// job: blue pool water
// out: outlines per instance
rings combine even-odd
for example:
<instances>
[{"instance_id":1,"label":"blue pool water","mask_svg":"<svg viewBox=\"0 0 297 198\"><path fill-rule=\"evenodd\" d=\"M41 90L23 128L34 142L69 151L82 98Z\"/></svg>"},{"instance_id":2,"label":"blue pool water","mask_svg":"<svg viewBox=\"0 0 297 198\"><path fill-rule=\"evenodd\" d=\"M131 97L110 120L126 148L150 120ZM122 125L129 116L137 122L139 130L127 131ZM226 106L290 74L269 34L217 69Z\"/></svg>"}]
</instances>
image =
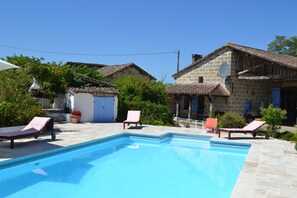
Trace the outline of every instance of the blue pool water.
<instances>
[{"instance_id":1,"label":"blue pool water","mask_svg":"<svg viewBox=\"0 0 297 198\"><path fill-rule=\"evenodd\" d=\"M34 160L19 164L0 169L0 197L91 197L114 198L165 198L230 197L231 194L248 152L250 146L217 144L211 142L204 138L202 139L197 136L193 139L171 136L160 140L155 138L144 138L133 136L122 136L108 141L83 147L44 158Z\"/></svg>"}]
</instances>

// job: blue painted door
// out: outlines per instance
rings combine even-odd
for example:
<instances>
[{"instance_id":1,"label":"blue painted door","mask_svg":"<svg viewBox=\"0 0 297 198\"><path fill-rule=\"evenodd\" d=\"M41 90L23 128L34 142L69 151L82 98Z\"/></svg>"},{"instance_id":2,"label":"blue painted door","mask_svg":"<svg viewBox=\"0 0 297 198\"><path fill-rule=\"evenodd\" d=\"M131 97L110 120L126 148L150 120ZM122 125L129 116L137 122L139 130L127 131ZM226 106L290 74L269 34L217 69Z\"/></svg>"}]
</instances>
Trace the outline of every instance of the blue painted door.
<instances>
[{"instance_id":1,"label":"blue painted door","mask_svg":"<svg viewBox=\"0 0 297 198\"><path fill-rule=\"evenodd\" d=\"M272 103L274 108L280 108L281 98L281 89L279 88L272 88Z\"/></svg>"},{"instance_id":2,"label":"blue painted door","mask_svg":"<svg viewBox=\"0 0 297 198\"><path fill-rule=\"evenodd\" d=\"M114 118L114 97L94 97L94 111L93 118L94 122L113 122Z\"/></svg>"}]
</instances>

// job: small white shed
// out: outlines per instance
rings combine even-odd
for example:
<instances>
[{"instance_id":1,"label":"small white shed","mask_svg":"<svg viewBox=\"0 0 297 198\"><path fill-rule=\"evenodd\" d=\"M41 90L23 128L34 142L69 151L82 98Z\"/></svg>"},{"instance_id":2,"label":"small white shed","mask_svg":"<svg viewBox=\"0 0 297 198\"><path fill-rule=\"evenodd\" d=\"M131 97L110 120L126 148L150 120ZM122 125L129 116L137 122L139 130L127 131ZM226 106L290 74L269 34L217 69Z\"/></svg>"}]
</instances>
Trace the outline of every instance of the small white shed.
<instances>
[{"instance_id":1,"label":"small white shed","mask_svg":"<svg viewBox=\"0 0 297 198\"><path fill-rule=\"evenodd\" d=\"M111 87L70 87L66 95L67 101L67 106L72 110L79 110L82 114L81 118L81 122L115 122L117 117L118 103L118 92L115 88Z\"/></svg>"}]
</instances>

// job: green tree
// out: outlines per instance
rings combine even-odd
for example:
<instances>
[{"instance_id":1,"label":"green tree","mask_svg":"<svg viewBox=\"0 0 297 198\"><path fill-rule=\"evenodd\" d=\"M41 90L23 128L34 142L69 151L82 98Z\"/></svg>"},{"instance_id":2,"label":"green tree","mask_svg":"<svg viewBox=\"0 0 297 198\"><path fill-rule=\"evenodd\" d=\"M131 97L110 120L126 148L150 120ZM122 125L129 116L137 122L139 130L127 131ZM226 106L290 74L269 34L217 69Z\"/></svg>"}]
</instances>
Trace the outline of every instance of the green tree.
<instances>
[{"instance_id":1,"label":"green tree","mask_svg":"<svg viewBox=\"0 0 297 198\"><path fill-rule=\"evenodd\" d=\"M166 95L165 88L166 90L166 85L158 81L154 81L135 76L129 75L122 78L116 79L114 82L119 92L118 119L118 121L123 121L126 117L128 110L141 110L142 114L142 121L143 123L159 125L173 125L173 118L171 114L169 109L166 104Z\"/></svg>"},{"instance_id":2,"label":"green tree","mask_svg":"<svg viewBox=\"0 0 297 198\"><path fill-rule=\"evenodd\" d=\"M32 82L28 78L25 72L21 69L12 69L8 70L0 71L0 127L14 126L18 125L22 125L27 123L35 116L43 116L46 114L42 110L37 100L31 97L31 95L29 91L29 87Z\"/></svg>"},{"instance_id":3,"label":"green tree","mask_svg":"<svg viewBox=\"0 0 297 198\"><path fill-rule=\"evenodd\" d=\"M289 55L296 56L297 58L297 36L293 36L289 38L288 38L285 36L278 36L280 35L276 36L275 40L268 44L268 51L276 52L276 53Z\"/></svg>"},{"instance_id":4,"label":"green tree","mask_svg":"<svg viewBox=\"0 0 297 198\"><path fill-rule=\"evenodd\" d=\"M21 72L24 77L25 83L23 83L23 89L28 90L33 81L33 77L38 81L41 87L40 92L43 97L53 100L58 94L64 94L71 81L73 78L74 74L69 68L63 67L61 63L52 62L42 63L43 58L28 57L20 55L22 56L17 56L7 57L7 61L22 67L22 69L18 71Z\"/></svg>"},{"instance_id":5,"label":"green tree","mask_svg":"<svg viewBox=\"0 0 297 198\"><path fill-rule=\"evenodd\" d=\"M78 74L91 78L98 80L104 81L108 80L106 79L97 71L98 69L94 67L92 68L82 64L82 65L77 66L65 65L65 67L77 74Z\"/></svg>"}]
</instances>

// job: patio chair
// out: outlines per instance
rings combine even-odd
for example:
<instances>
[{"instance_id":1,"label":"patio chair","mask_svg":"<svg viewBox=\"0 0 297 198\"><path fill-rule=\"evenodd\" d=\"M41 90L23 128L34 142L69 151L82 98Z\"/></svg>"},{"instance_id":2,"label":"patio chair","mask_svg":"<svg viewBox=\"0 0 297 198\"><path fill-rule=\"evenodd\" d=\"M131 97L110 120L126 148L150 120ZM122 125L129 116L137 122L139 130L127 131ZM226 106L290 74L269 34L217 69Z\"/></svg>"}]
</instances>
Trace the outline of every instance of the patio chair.
<instances>
[{"instance_id":1,"label":"patio chair","mask_svg":"<svg viewBox=\"0 0 297 198\"><path fill-rule=\"evenodd\" d=\"M207 118L205 124L203 125L206 129L208 133L209 132L215 133L217 128L217 124L218 122L217 118Z\"/></svg>"},{"instance_id":2,"label":"patio chair","mask_svg":"<svg viewBox=\"0 0 297 198\"><path fill-rule=\"evenodd\" d=\"M19 131L15 131L9 132L0 133L0 139L6 139L10 140L10 148L13 149L14 147L14 140L16 139L20 139L24 138L33 137L36 139L37 139L39 135L43 132L46 127L46 126L50 121L53 118L47 117L34 117L30 122L29 124ZM57 138L53 130L51 133L51 136L54 141Z\"/></svg>"},{"instance_id":3,"label":"patio chair","mask_svg":"<svg viewBox=\"0 0 297 198\"><path fill-rule=\"evenodd\" d=\"M227 132L228 134L228 138L230 141L231 135L231 133L251 133L253 136L255 138L257 134L257 130L267 122L263 121L259 121L255 120L253 121L244 127L242 128L220 128L218 129L219 133L218 136L220 139L221 132Z\"/></svg>"},{"instance_id":4,"label":"patio chair","mask_svg":"<svg viewBox=\"0 0 297 198\"><path fill-rule=\"evenodd\" d=\"M141 111L133 111L129 110L127 114L127 118L124 122L123 120L123 129L125 129L125 124L128 124L128 126L131 124L135 124L137 128L137 124L140 123L141 127L142 125L140 119Z\"/></svg>"}]
</instances>

